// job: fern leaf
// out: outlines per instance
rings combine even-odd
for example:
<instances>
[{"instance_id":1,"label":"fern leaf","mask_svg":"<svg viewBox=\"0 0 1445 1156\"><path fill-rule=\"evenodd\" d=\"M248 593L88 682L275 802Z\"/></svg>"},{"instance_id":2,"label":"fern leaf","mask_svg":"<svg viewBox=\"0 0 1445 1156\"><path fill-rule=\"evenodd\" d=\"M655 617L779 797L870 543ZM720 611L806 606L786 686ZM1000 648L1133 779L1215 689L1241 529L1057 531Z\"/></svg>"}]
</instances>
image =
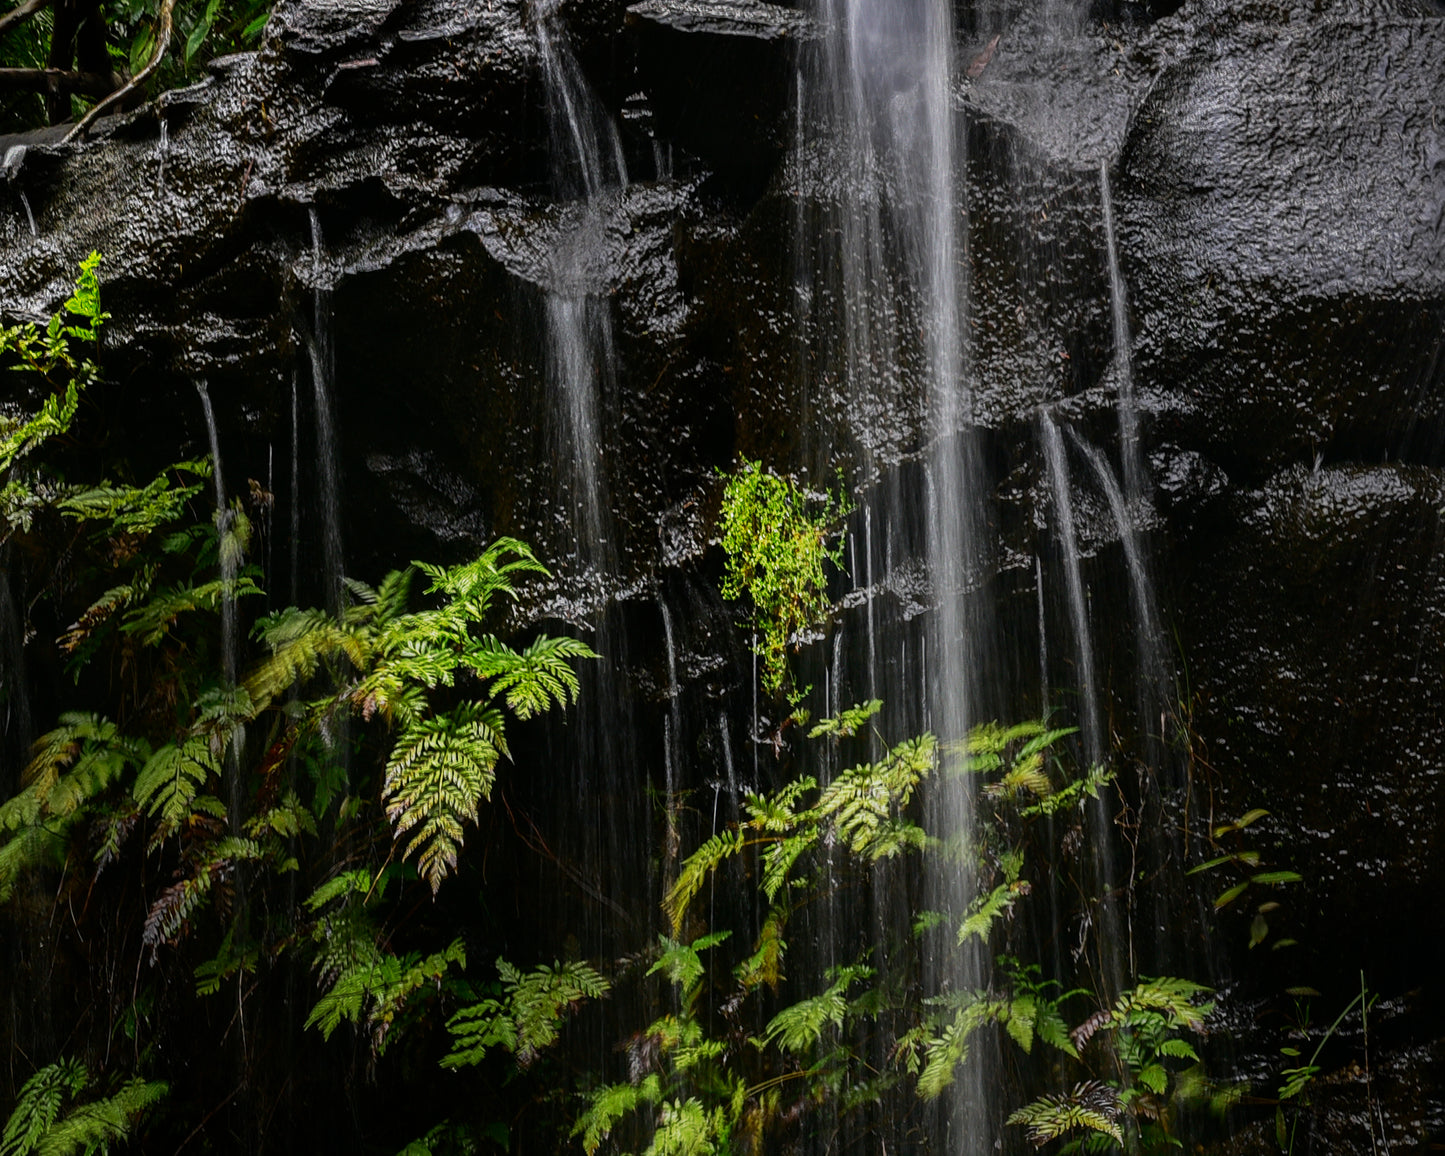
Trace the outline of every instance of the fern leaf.
<instances>
[{"instance_id":1,"label":"fern leaf","mask_svg":"<svg viewBox=\"0 0 1445 1156\"><path fill-rule=\"evenodd\" d=\"M650 1075L637 1084L606 1085L594 1091L587 1111L582 1114L573 1126L572 1135L582 1134L584 1149L588 1156L594 1156L603 1141L609 1137L616 1122L643 1104L657 1104L662 1098L660 1081L656 1075Z\"/></svg>"},{"instance_id":2,"label":"fern leaf","mask_svg":"<svg viewBox=\"0 0 1445 1156\"><path fill-rule=\"evenodd\" d=\"M506 1000L487 999L457 1012L446 1025L453 1038L452 1050L441 1060L442 1067L455 1068L478 1064L489 1050L500 1046L515 1054L519 1065L526 1068L558 1038L560 1021L583 1002L604 997L611 990L608 981L585 963L572 962L540 967L524 974L503 960L498 960L498 968L505 981Z\"/></svg>"},{"instance_id":3,"label":"fern leaf","mask_svg":"<svg viewBox=\"0 0 1445 1156\"><path fill-rule=\"evenodd\" d=\"M699 953L715 946L731 936L730 930L707 935L687 945L663 936L658 936L663 949L661 957L649 969L646 974L650 975L661 972L673 983L681 987L685 993L690 995L704 975L706 970Z\"/></svg>"},{"instance_id":4,"label":"fern leaf","mask_svg":"<svg viewBox=\"0 0 1445 1156\"><path fill-rule=\"evenodd\" d=\"M743 804L750 817L749 824L756 829L771 833L788 833L795 829L799 823L811 818L811 812L795 810L798 800L807 792L816 788L817 780L810 776L803 776L771 795L749 794Z\"/></svg>"},{"instance_id":5,"label":"fern leaf","mask_svg":"<svg viewBox=\"0 0 1445 1156\"><path fill-rule=\"evenodd\" d=\"M782 959L787 947L782 935L788 917L785 909L773 905L764 921L753 954L739 966L736 972L739 981L746 990L765 984L775 989L782 980Z\"/></svg>"},{"instance_id":6,"label":"fern leaf","mask_svg":"<svg viewBox=\"0 0 1445 1156\"><path fill-rule=\"evenodd\" d=\"M674 934L679 930L687 907L706 881L726 859L740 852L744 844L744 833L740 828L715 835L684 861L676 881L663 901L663 909L670 921Z\"/></svg>"},{"instance_id":7,"label":"fern leaf","mask_svg":"<svg viewBox=\"0 0 1445 1156\"><path fill-rule=\"evenodd\" d=\"M658 1115L658 1127L644 1156L712 1156L722 1151L718 1141L727 1133L722 1108L709 1112L697 1097L689 1097L686 1101L676 1100L663 1103Z\"/></svg>"},{"instance_id":8,"label":"fern leaf","mask_svg":"<svg viewBox=\"0 0 1445 1156\"><path fill-rule=\"evenodd\" d=\"M134 784L133 795L137 804L153 816L158 816L165 827L173 829L181 825L190 813L192 801L213 776L219 776L221 767L204 739L194 738L179 744L169 744L161 748L148 760Z\"/></svg>"},{"instance_id":9,"label":"fern leaf","mask_svg":"<svg viewBox=\"0 0 1445 1156\"><path fill-rule=\"evenodd\" d=\"M851 737L874 716L881 710L883 704L881 699L872 699L866 703L841 711L837 716L821 720L809 730L808 735L810 739L828 735L839 737Z\"/></svg>"},{"instance_id":10,"label":"fern leaf","mask_svg":"<svg viewBox=\"0 0 1445 1156\"><path fill-rule=\"evenodd\" d=\"M835 982L825 991L782 1010L770 1021L765 1030L765 1040L777 1043L785 1050L798 1054L805 1052L819 1042L826 1027L841 1027L848 1008L846 992L852 984L871 975L871 969L860 967L835 968Z\"/></svg>"},{"instance_id":11,"label":"fern leaf","mask_svg":"<svg viewBox=\"0 0 1445 1156\"><path fill-rule=\"evenodd\" d=\"M107 1150L111 1142L126 1140L138 1116L166 1095L169 1086L160 1082L149 1082L136 1078L127 1082L112 1096L77 1107L47 1133L34 1148L35 1156L68 1156Z\"/></svg>"},{"instance_id":12,"label":"fern leaf","mask_svg":"<svg viewBox=\"0 0 1445 1156\"><path fill-rule=\"evenodd\" d=\"M34 1151L56 1120L64 1101L77 1095L88 1083L88 1076L83 1065L78 1060L66 1059L38 1070L21 1088L14 1108L0 1136L0 1156L25 1156Z\"/></svg>"},{"instance_id":13,"label":"fern leaf","mask_svg":"<svg viewBox=\"0 0 1445 1156\"><path fill-rule=\"evenodd\" d=\"M271 655L257 664L245 677L244 686L259 711L290 688L304 683L315 675L322 662L344 656L358 669L365 669L369 655L362 633L343 628L322 611L291 608L263 619L257 624L255 634L271 648Z\"/></svg>"},{"instance_id":14,"label":"fern leaf","mask_svg":"<svg viewBox=\"0 0 1445 1156\"><path fill-rule=\"evenodd\" d=\"M416 857L418 870L436 892L445 876L455 869L465 823L474 822L480 800L490 797L499 750L502 721L499 712L473 703L407 728L393 750L385 772L382 798L397 841L410 834L402 857Z\"/></svg>"},{"instance_id":15,"label":"fern leaf","mask_svg":"<svg viewBox=\"0 0 1445 1156\"><path fill-rule=\"evenodd\" d=\"M1123 1144L1122 1131L1118 1123L1121 1111L1117 1095L1112 1088L1097 1081L1079 1083L1067 1094L1043 1096L1013 1113L1006 1122L1028 1127L1030 1141L1038 1147L1076 1130L1086 1130L1109 1136L1117 1143Z\"/></svg>"},{"instance_id":16,"label":"fern leaf","mask_svg":"<svg viewBox=\"0 0 1445 1156\"><path fill-rule=\"evenodd\" d=\"M986 944L994 922L1011 910L1018 897L1027 892L1027 885L1014 882L1006 882L996 887L987 895L976 901L971 912L964 920L958 933L957 941L961 944L972 936L976 936Z\"/></svg>"},{"instance_id":17,"label":"fern leaf","mask_svg":"<svg viewBox=\"0 0 1445 1156\"><path fill-rule=\"evenodd\" d=\"M762 884L762 888L769 902L774 902L779 891L788 883L790 873L798 858L818 842L817 829L809 829L780 841L769 847L763 858L765 867Z\"/></svg>"},{"instance_id":18,"label":"fern leaf","mask_svg":"<svg viewBox=\"0 0 1445 1156\"><path fill-rule=\"evenodd\" d=\"M580 685L578 677L570 664L570 660L597 658L595 652L582 641L566 637L550 638L542 635L519 653L492 637L485 638L464 653L461 659L481 676L491 680L492 695L503 696L509 708L520 718L525 720L550 709L553 704L563 709L576 700Z\"/></svg>"},{"instance_id":19,"label":"fern leaf","mask_svg":"<svg viewBox=\"0 0 1445 1156\"><path fill-rule=\"evenodd\" d=\"M1174 977L1159 977L1151 979L1145 978L1132 990L1124 993L1118 998L1113 1013L1113 1023L1127 1026L1140 1012L1155 1011L1162 1013L1176 1026L1198 1031L1214 1008L1211 1002L1194 1002L1201 996L1209 993L1210 989L1194 982Z\"/></svg>"},{"instance_id":20,"label":"fern leaf","mask_svg":"<svg viewBox=\"0 0 1445 1156\"><path fill-rule=\"evenodd\" d=\"M261 849L253 840L227 836L217 841L190 874L164 890L150 908L143 927L142 944L151 949L151 959L154 964L161 945L175 942L184 932L191 917L205 902L215 885L229 878L239 863L261 859Z\"/></svg>"}]
</instances>

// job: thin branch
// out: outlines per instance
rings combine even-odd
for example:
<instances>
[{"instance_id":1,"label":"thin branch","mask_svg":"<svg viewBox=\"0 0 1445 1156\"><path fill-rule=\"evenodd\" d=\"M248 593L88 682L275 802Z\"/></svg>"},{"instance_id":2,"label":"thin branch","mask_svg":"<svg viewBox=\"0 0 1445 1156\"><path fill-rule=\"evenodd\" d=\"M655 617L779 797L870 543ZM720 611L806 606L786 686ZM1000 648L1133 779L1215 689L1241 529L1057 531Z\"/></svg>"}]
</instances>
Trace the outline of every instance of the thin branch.
<instances>
[{"instance_id":1,"label":"thin branch","mask_svg":"<svg viewBox=\"0 0 1445 1156\"><path fill-rule=\"evenodd\" d=\"M68 144L84 133L99 115L137 89L159 66L169 46L172 33L172 20L175 0L164 0L160 13L159 28L154 51L148 63L123 86L93 106L60 143Z\"/></svg>"},{"instance_id":2,"label":"thin branch","mask_svg":"<svg viewBox=\"0 0 1445 1156\"><path fill-rule=\"evenodd\" d=\"M49 6L52 0L26 0L26 2L0 16L0 35L6 33L12 26L24 21L31 16Z\"/></svg>"},{"instance_id":3,"label":"thin branch","mask_svg":"<svg viewBox=\"0 0 1445 1156\"><path fill-rule=\"evenodd\" d=\"M76 93L100 97L114 92L122 82L113 74L70 71L48 68L0 68L0 90L22 90L66 94Z\"/></svg>"}]
</instances>

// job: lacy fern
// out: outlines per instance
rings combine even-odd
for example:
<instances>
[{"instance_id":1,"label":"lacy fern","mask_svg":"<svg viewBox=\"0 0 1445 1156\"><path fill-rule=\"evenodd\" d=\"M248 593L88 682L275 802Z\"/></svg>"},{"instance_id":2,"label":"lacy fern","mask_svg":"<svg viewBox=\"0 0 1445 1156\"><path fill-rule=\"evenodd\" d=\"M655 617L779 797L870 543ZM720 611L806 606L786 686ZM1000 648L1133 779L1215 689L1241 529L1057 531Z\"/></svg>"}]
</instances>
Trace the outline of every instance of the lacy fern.
<instances>
[{"instance_id":1,"label":"lacy fern","mask_svg":"<svg viewBox=\"0 0 1445 1156\"><path fill-rule=\"evenodd\" d=\"M15 1106L0 1136L0 1156L69 1156L109 1151L109 1145L128 1139L142 1115L168 1093L167 1084L135 1078L127 1081L112 1095L74 1105L62 1115L62 1108L92 1085L92 1079L78 1060L66 1059L39 1069L22 1087Z\"/></svg>"}]
</instances>

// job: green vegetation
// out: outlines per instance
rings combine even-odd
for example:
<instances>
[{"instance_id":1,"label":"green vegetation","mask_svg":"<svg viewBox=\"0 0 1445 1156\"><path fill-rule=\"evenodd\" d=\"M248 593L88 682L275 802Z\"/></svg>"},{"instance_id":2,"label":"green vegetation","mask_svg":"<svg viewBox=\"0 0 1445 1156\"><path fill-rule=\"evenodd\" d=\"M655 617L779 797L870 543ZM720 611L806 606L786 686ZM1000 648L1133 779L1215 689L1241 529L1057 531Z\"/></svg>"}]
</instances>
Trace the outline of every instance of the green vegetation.
<instances>
[{"instance_id":1,"label":"green vegetation","mask_svg":"<svg viewBox=\"0 0 1445 1156\"><path fill-rule=\"evenodd\" d=\"M118 101L143 98L146 82L162 89L193 80L206 60L227 53L257 46L275 0L20 0L0 13L0 56L9 70L0 107L0 133L76 120L89 108L114 96Z\"/></svg>"},{"instance_id":2,"label":"green vegetation","mask_svg":"<svg viewBox=\"0 0 1445 1156\"><path fill-rule=\"evenodd\" d=\"M245 562L254 527L240 503L222 519L194 509L211 469L209 462L178 462L142 486L103 477L79 480L93 459L70 451L98 367L79 352L103 325L93 256L83 267L77 292L49 325L0 331L0 358L26 383L37 404L0 425L0 547L41 563L31 606L52 606L77 701L34 746L14 794L0 804L0 895L26 937L54 899L76 924L78 952L92 939L111 944L107 964L137 978L102 994L100 1021L131 1038L104 1070L110 1093L57 1114L90 1084L80 1061L57 1059L26 1084L5 1137L6 1153L92 1151L121 1138L164 1089L150 1075L164 1065L152 1019L157 1009L216 999L245 1019L247 995L304 983L307 1027L327 1039L349 1023L377 1058L443 998L484 1038L527 1056L556 1039L529 1001L541 1001L554 1017L574 999L602 993L591 972L565 964L542 981L498 963L508 993L492 1010L465 979L466 947L424 914L444 882L458 871L464 841L508 754L508 724L572 703L579 687L572 663L594 655L574 639L538 637L515 649L486 628L523 579L546 572L526 545L504 538L460 566L417 565L388 574L376 587L349 580L350 602L338 616L292 606L254 620L257 651L237 684L222 676L219 618L225 605L259 603L261 572ZM63 569L48 565L56 541L67 551ZM112 1054L103 1034L85 1059Z\"/></svg>"},{"instance_id":3,"label":"green vegetation","mask_svg":"<svg viewBox=\"0 0 1445 1156\"><path fill-rule=\"evenodd\" d=\"M109 1152L111 1144L123 1141L130 1135L137 1119L166 1095L167 1087L164 1083L130 1079L112 1095L73 1103L94 1084L83 1065L74 1060L64 1060L40 1069L22 1086L16 1104L0 1136L0 1156L72 1156L79 1153Z\"/></svg>"},{"instance_id":4,"label":"green vegetation","mask_svg":"<svg viewBox=\"0 0 1445 1156\"><path fill-rule=\"evenodd\" d=\"M828 611L826 564L840 565L842 545L841 521L849 510L841 496L808 494L793 481L764 471L760 463L744 460L724 489L721 512L722 542L727 558L722 594L731 600L747 596L753 608L752 624L757 634L756 650L763 661L762 684L768 694L779 694L788 682L787 648L797 634L818 623Z\"/></svg>"},{"instance_id":5,"label":"green vegetation","mask_svg":"<svg viewBox=\"0 0 1445 1156\"><path fill-rule=\"evenodd\" d=\"M882 1118L924 1136L967 1065L1002 1055L1012 1089L1011 1136L1060 1151L1160 1153L1183 1146L1195 1121L1238 1104L1244 1088L1211 1080L1201 1059L1212 993L1189 979L1105 968L1112 912L1133 902L1125 887L1101 888L1089 856L1109 854L1108 811L1125 799L1112 768L1071 765L1067 730L1042 721L978 726L960 743L882 733L880 700L858 704L778 741L772 783L742 797L734 822L698 823L690 855L664 865L668 888L654 912L615 911L633 939L620 959L584 960L578 944L513 943L539 893L504 893L487 873L490 839L510 854L503 822L478 839L522 723L575 704L589 647L568 637L503 638L497 613L545 568L524 543L504 538L459 565L411 564L372 584L350 579L341 611L268 607L257 555L267 494L216 513L202 508L210 461L176 461L152 477L100 459L84 444L85 404L102 377L90 351L105 321L93 255L63 310L47 325L0 330L0 364L26 385L28 404L0 418L0 547L31 576L26 613L59 624L60 706L0 809L0 916L10 945L65 935L50 965L82 997L48 1055L27 1056L0 1155L182 1148L235 1093L242 1128L294 1092L326 1126L347 1110L342 1089L355 1086L407 1098L405 1156L507 1149L524 1111L540 1104L557 1145L621 1156L727 1156L786 1151L850 1125L862 1136ZM789 648L827 613L826 564L837 565L845 504L747 464L727 483L722 512L729 598L748 597L768 692L792 699ZM1196 869L1237 873L1214 906L1249 915L1251 949L1274 935L1275 889L1300 881L1246 845L1264 811L1212 829L1218 853ZM1290 1152L1326 1045L1351 1011L1372 1006L1363 986L1305 1062L1292 1044L1279 1093L1278 1140ZM245 612L250 647L233 679L222 655L222 611ZM975 828L950 829L939 792L974 801ZM1065 950L1047 938L1064 925L1074 937Z\"/></svg>"}]
</instances>

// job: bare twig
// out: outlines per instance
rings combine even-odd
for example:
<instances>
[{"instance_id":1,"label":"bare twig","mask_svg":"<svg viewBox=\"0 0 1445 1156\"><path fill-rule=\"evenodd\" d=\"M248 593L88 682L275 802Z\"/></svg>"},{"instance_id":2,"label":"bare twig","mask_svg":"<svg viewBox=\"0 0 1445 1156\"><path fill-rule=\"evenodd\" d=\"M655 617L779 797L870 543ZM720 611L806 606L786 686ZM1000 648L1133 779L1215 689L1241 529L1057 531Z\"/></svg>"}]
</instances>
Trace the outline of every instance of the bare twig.
<instances>
[{"instance_id":1,"label":"bare twig","mask_svg":"<svg viewBox=\"0 0 1445 1156\"><path fill-rule=\"evenodd\" d=\"M52 0L26 0L26 2L0 16L0 36L8 31L12 26L24 21L31 16L49 6Z\"/></svg>"},{"instance_id":2,"label":"bare twig","mask_svg":"<svg viewBox=\"0 0 1445 1156\"><path fill-rule=\"evenodd\" d=\"M161 9L155 48L149 62L125 84L92 107L89 111L64 138L61 144L68 144L84 133L97 117L112 105L122 100L140 86L159 66L169 46L172 35L174 0L164 0Z\"/></svg>"}]
</instances>

